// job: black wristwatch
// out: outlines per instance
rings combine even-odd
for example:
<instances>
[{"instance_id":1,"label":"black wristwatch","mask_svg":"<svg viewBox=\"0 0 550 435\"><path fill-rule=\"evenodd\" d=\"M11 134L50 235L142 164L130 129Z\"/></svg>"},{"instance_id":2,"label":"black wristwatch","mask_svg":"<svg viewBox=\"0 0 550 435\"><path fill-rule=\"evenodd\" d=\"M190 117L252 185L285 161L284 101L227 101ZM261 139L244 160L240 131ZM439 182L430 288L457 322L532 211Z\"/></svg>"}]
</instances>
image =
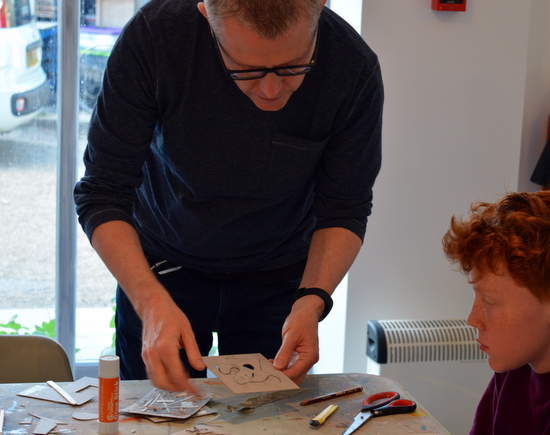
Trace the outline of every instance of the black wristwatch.
<instances>
[{"instance_id":1,"label":"black wristwatch","mask_svg":"<svg viewBox=\"0 0 550 435\"><path fill-rule=\"evenodd\" d=\"M311 295L315 295L321 298L324 302L324 309L319 321L322 321L330 312L333 306L333 301L329 293L324 290L320 288L305 288L305 287L297 290L295 301L304 296Z\"/></svg>"}]
</instances>

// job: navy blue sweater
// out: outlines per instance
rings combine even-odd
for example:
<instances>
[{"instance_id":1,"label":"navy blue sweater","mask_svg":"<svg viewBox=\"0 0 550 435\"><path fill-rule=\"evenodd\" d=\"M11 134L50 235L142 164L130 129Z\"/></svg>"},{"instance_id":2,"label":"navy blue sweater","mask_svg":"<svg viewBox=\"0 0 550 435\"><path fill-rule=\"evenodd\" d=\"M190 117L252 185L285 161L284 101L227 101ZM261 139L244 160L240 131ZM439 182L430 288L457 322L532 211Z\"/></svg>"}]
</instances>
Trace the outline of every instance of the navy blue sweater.
<instances>
[{"instance_id":1,"label":"navy blue sweater","mask_svg":"<svg viewBox=\"0 0 550 435\"><path fill-rule=\"evenodd\" d=\"M363 238L372 205L372 188L381 164L381 133L383 89L377 57L352 28L326 7L320 18L317 64L282 110L274 112L262 111L224 74L207 22L197 9L197 0L152 0L139 11L122 32L109 59L103 85L91 122L84 159L87 171L75 188L75 200L80 222L89 238L97 225L114 220L126 221L136 228L145 252L183 266L209 272L227 273L283 267L305 258L313 231L320 228L343 227Z\"/></svg>"}]
</instances>

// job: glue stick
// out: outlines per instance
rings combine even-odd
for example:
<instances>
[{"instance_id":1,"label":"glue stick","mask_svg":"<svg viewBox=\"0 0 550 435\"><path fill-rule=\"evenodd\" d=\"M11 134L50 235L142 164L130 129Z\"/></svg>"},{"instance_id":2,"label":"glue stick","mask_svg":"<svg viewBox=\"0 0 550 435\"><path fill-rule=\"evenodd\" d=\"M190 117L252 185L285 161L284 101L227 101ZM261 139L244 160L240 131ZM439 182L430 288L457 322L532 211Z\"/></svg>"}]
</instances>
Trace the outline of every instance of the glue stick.
<instances>
[{"instance_id":1,"label":"glue stick","mask_svg":"<svg viewBox=\"0 0 550 435\"><path fill-rule=\"evenodd\" d=\"M119 356L101 356L99 363L99 410L98 433L107 435L118 433L119 403Z\"/></svg>"}]
</instances>

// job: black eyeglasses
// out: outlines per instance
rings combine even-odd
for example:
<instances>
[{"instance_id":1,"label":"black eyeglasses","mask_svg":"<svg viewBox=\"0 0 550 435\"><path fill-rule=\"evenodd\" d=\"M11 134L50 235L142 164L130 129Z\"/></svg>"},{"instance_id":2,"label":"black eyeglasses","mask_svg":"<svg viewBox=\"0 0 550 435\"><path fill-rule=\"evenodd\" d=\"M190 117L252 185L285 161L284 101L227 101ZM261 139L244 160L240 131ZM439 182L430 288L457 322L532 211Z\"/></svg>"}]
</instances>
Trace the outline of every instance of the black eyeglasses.
<instances>
[{"instance_id":1,"label":"black eyeglasses","mask_svg":"<svg viewBox=\"0 0 550 435\"><path fill-rule=\"evenodd\" d=\"M309 63L298 65L291 65L272 68L247 69L243 70L232 70L227 68L223 59L221 52L223 48L219 43L214 33L212 32L215 44L216 50L226 74L233 80L253 80L262 78L270 72L282 77L302 75L311 71L316 64L317 53L318 49L318 31L317 29L315 39L315 46L312 58Z\"/></svg>"}]
</instances>

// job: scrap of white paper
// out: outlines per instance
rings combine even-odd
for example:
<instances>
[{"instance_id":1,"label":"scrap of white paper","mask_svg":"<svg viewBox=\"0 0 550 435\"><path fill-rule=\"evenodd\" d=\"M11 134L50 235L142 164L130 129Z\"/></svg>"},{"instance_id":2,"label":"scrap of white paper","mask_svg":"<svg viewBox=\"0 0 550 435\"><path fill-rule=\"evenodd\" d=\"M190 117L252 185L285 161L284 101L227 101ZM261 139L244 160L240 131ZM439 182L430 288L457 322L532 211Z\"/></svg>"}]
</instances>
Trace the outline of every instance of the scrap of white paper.
<instances>
[{"instance_id":1,"label":"scrap of white paper","mask_svg":"<svg viewBox=\"0 0 550 435\"><path fill-rule=\"evenodd\" d=\"M235 393L251 393L295 389L300 388L282 372L274 368L272 364L262 355L257 353L255 354L247 354L229 355L205 357L203 359L207 367L228 387Z\"/></svg>"},{"instance_id":2,"label":"scrap of white paper","mask_svg":"<svg viewBox=\"0 0 550 435\"><path fill-rule=\"evenodd\" d=\"M19 422L20 425L31 425L32 423L32 416L28 416Z\"/></svg>"},{"instance_id":3,"label":"scrap of white paper","mask_svg":"<svg viewBox=\"0 0 550 435\"><path fill-rule=\"evenodd\" d=\"M74 412L72 415L73 419L80 420L84 421L89 420L94 420L98 419L98 413L82 412Z\"/></svg>"}]
</instances>

